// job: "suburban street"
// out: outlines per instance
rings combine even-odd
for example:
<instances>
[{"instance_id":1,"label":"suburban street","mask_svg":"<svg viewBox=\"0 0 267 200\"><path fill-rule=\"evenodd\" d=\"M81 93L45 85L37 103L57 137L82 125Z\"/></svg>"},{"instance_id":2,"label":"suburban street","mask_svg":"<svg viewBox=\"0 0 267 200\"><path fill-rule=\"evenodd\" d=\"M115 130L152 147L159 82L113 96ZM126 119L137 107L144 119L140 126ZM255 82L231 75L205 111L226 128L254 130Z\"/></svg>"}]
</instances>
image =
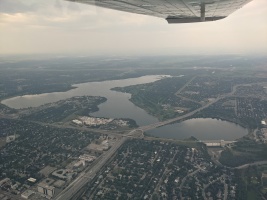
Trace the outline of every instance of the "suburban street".
<instances>
[{"instance_id":1,"label":"suburban street","mask_svg":"<svg viewBox=\"0 0 267 200\"><path fill-rule=\"evenodd\" d=\"M129 137L134 137L138 138L143 137L143 132L162 126L187 118L206 108L222 99L230 96L234 94L237 86L234 86L231 93L230 93L223 95L218 96L215 100L211 101L205 105L193 111L181 116L171 119L156 123L140 127L137 129L132 130L127 134L122 135L120 136L124 136L114 144L107 152L100 156L100 158L98 159L93 167L91 165L86 171L86 172L81 173L73 182L58 195L54 198L57 200L69 200L83 187L97 175L97 173L105 164L119 148L127 139ZM201 169L199 169L195 171L197 172ZM191 79L189 82L192 81ZM242 165L241 168L243 167Z\"/></svg>"}]
</instances>

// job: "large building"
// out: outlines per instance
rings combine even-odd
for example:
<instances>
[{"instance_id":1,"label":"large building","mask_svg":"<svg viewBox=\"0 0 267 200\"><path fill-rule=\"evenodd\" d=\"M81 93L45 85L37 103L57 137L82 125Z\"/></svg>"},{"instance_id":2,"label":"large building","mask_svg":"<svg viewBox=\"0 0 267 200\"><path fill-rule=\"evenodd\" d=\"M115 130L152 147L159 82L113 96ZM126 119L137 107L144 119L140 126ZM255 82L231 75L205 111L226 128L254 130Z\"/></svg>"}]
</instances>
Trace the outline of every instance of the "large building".
<instances>
[{"instance_id":1,"label":"large building","mask_svg":"<svg viewBox=\"0 0 267 200\"><path fill-rule=\"evenodd\" d=\"M31 190L27 190L21 194L21 197L25 199L29 199L35 192Z\"/></svg>"},{"instance_id":2,"label":"large building","mask_svg":"<svg viewBox=\"0 0 267 200\"><path fill-rule=\"evenodd\" d=\"M105 140L100 143L102 144L97 144L93 143L89 144L86 148L89 152L102 153L104 151L108 150L109 148L109 144L108 140Z\"/></svg>"},{"instance_id":3,"label":"large building","mask_svg":"<svg viewBox=\"0 0 267 200\"><path fill-rule=\"evenodd\" d=\"M53 196L55 192L55 187L51 186L48 185L42 182L38 184L37 188L38 192L43 194L49 197L53 197Z\"/></svg>"}]
</instances>

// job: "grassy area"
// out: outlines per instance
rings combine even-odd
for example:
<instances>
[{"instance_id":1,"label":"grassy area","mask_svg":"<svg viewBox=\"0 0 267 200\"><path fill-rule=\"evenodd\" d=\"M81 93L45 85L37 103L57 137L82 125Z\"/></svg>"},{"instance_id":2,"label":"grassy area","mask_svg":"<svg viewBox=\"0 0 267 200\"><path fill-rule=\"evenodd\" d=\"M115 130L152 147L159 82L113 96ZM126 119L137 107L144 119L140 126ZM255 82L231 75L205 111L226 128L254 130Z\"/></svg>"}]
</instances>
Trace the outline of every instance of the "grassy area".
<instances>
[{"instance_id":1,"label":"grassy area","mask_svg":"<svg viewBox=\"0 0 267 200\"><path fill-rule=\"evenodd\" d=\"M240 198L238 199L255 200L262 199L262 195L264 195L264 193L262 192L264 188L261 183L262 170L261 169L259 166L252 166L247 168L238 170L237 171L239 183L239 189L240 193L238 194Z\"/></svg>"},{"instance_id":2,"label":"grassy area","mask_svg":"<svg viewBox=\"0 0 267 200\"><path fill-rule=\"evenodd\" d=\"M255 141L248 136L241 138L238 142L236 142L234 147L225 149L221 154L220 161L223 165L234 167L239 166L244 164L267 159L267 145L265 144L260 144Z\"/></svg>"},{"instance_id":3,"label":"grassy area","mask_svg":"<svg viewBox=\"0 0 267 200\"><path fill-rule=\"evenodd\" d=\"M254 190L248 190L247 193L247 200L255 200L260 199L256 191Z\"/></svg>"}]
</instances>

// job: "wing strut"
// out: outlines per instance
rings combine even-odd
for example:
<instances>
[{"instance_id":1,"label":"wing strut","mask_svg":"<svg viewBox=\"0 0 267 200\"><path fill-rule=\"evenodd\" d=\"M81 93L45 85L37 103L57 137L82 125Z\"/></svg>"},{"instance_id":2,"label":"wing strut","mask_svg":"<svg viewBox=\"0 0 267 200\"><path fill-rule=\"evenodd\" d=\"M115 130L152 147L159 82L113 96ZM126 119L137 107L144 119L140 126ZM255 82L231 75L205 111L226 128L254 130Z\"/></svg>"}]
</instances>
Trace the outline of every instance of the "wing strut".
<instances>
[{"instance_id":1,"label":"wing strut","mask_svg":"<svg viewBox=\"0 0 267 200\"><path fill-rule=\"evenodd\" d=\"M201 13L201 22L204 22L205 20L205 3L202 2L201 5L201 11L200 9Z\"/></svg>"}]
</instances>

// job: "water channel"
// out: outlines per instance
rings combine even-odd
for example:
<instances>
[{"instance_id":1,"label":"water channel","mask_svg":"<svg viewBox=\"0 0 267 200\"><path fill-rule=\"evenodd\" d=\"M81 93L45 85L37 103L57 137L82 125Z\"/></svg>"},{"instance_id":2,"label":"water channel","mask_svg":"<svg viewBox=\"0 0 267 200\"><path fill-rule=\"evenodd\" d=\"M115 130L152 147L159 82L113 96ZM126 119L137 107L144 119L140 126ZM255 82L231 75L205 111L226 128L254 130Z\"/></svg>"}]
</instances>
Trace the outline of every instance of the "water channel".
<instances>
[{"instance_id":1,"label":"water channel","mask_svg":"<svg viewBox=\"0 0 267 200\"><path fill-rule=\"evenodd\" d=\"M50 103L76 96L82 96L86 95L97 96L102 96L107 98L106 102L99 105L99 111L90 114L93 116L99 117L120 118L130 118L136 121L139 126L147 125L158 121L155 117L151 116L142 109L136 106L131 102L129 100L131 96L130 94L113 91L109 89L116 87L121 87L154 82L168 76L156 75L149 75L136 78L132 78L120 80L113 80L98 82L91 82L72 85L77 88L64 92L57 92L34 95L27 95L10 98L2 101L1 103L13 108L18 109L30 107L36 107L48 103ZM178 124L167 125L150 131L148 133L154 136L161 137L181 139L188 138L192 136L202 140L211 140L216 139L233 140L241 137L247 134L247 130L239 126L229 122L213 119L191 119Z\"/></svg>"}]
</instances>

